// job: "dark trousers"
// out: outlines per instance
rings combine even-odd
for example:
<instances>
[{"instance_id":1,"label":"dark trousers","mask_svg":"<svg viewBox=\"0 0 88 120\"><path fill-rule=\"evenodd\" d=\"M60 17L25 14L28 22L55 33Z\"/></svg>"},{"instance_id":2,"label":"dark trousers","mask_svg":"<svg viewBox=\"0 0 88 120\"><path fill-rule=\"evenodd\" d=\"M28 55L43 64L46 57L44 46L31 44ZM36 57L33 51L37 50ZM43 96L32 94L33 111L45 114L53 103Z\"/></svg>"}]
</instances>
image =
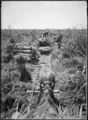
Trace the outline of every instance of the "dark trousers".
<instances>
[{"instance_id":1,"label":"dark trousers","mask_svg":"<svg viewBox=\"0 0 88 120\"><path fill-rule=\"evenodd\" d=\"M61 42L58 42L57 45L58 45L58 49L62 48L61 47Z\"/></svg>"}]
</instances>

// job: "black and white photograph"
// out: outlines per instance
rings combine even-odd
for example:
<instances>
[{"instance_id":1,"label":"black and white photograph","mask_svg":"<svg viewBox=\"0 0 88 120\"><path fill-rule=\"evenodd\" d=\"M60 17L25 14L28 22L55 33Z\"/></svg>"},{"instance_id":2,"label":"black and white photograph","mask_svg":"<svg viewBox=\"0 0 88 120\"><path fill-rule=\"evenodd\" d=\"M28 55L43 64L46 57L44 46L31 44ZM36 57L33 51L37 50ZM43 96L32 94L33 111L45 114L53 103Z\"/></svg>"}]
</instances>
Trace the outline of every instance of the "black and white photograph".
<instances>
[{"instance_id":1,"label":"black and white photograph","mask_svg":"<svg viewBox=\"0 0 88 120\"><path fill-rule=\"evenodd\" d=\"M83 119L87 119L87 1L82 1L2 1L1 4L1 119Z\"/></svg>"}]
</instances>

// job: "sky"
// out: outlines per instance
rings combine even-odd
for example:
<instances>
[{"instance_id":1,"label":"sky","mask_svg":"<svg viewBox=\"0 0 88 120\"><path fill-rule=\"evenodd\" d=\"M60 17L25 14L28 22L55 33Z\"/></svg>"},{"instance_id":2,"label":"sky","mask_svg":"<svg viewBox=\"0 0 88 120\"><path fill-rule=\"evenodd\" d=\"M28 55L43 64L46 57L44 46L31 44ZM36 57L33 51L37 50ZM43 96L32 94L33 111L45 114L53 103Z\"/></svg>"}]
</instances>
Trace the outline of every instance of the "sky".
<instances>
[{"instance_id":1,"label":"sky","mask_svg":"<svg viewBox=\"0 0 88 120\"><path fill-rule=\"evenodd\" d=\"M79 29L83 27L87 28L87 5L86 1L2 1L1 6L1 29L36 29L65 29L72 28L74 27Z\"/></svg>"}]
</instances>

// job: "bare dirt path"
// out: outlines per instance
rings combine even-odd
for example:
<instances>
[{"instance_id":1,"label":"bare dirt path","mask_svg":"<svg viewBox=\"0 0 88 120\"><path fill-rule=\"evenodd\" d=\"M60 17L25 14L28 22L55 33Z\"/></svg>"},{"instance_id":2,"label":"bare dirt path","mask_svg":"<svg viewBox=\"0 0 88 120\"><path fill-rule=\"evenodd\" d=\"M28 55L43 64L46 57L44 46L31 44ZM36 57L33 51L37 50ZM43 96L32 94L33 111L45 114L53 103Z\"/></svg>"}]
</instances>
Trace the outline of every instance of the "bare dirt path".
<instances>
[{"instance_id":1,"label":"bare dirt path","mask_svg":"<svg viewBox=\"0 0 88 120\"><path fill-rule=\"evenodd\" d=\"M40 58L39 65L45 65L46 64L49 68L50 66L51 54L47 55L41 55Z\"/></svg>"}]
</instances>

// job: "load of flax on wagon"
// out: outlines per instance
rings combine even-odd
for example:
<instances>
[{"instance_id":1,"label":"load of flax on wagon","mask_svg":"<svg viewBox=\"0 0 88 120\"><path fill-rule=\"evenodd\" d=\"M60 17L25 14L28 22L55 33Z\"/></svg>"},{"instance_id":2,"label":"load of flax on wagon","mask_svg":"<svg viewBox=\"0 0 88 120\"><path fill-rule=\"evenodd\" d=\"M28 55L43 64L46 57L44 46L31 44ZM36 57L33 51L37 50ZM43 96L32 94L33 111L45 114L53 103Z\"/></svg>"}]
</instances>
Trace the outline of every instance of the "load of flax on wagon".
<instances>
[{"instance_id":1,"label":"load of flax on wagon","mask_svg":"<svg viewBox=\"0 0 88 120\"><path fill-rule=\"evenodd\" d=\"M41 54L46 53L50 53L51 51L52 50L50 41L48 39L48 32L46 32L43 34L43 38L40 38L38 44L38 48Z\"/></svg>"}]
</instances>

